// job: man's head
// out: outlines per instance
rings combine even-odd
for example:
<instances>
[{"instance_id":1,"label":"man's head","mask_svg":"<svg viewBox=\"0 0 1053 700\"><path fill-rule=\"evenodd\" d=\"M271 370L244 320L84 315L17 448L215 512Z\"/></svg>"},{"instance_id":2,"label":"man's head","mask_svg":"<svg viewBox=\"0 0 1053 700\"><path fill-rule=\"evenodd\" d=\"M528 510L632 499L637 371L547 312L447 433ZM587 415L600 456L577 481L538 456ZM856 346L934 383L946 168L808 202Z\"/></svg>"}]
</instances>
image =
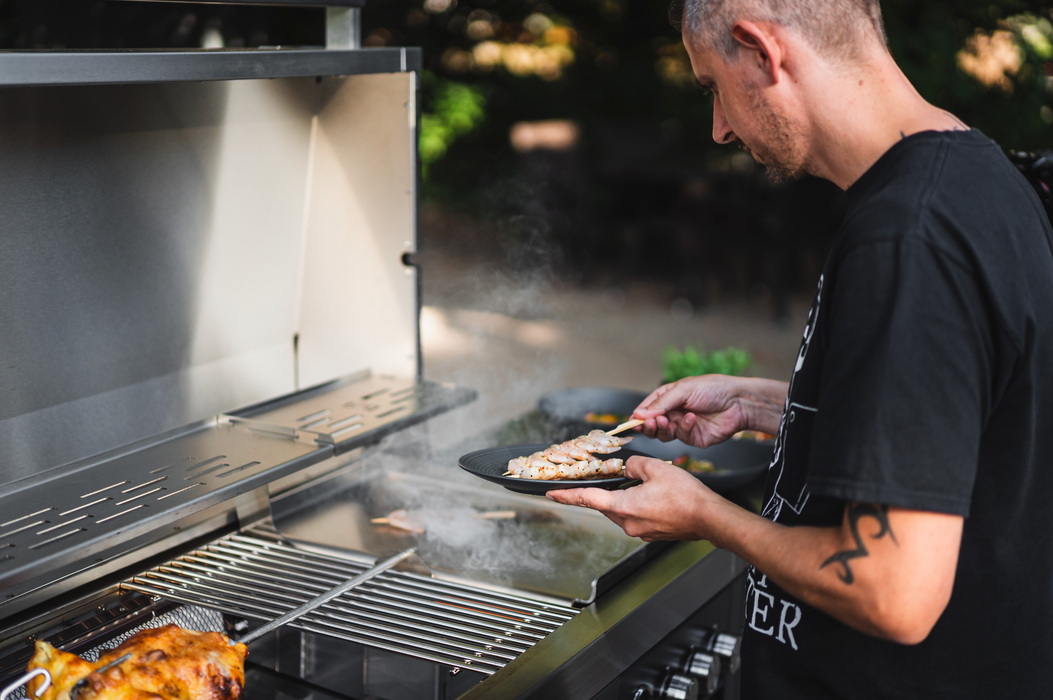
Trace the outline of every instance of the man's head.
<instances>
[{"instance_id":1,"label":"man's head","mask_svg":"<svg viewBox=\"0 0 1053 700\"><path fill-rule=\"evenodd\" d=\"M720 143L738 142L767 167L770 176L776 181L791 180L813 171L809 150L814 125L808 114L813 105L811 98L831 84L821 76L843 76L875 49L885 50L885 37L878 0L676 0L670 10L670 18L682 31L695 74L702 87L714 92L714 139Z\"/></svg>"},{"instance_id":2,"label":"man's head","mask_svg":"<svg viewBox=\"0 0 1053 700\"><path fill-rule=\"evenodd\" d=\"M886 41L879 0L675 0L670 6L670 21L697 49L715 51L727 63L735 61L742 45L731 34L735 22L743 20L773 24L793 31L812 45L817 52L832 60L850 60L856 58L861 39L878 39L883 46Z\"/></svg>"}]
</instances>

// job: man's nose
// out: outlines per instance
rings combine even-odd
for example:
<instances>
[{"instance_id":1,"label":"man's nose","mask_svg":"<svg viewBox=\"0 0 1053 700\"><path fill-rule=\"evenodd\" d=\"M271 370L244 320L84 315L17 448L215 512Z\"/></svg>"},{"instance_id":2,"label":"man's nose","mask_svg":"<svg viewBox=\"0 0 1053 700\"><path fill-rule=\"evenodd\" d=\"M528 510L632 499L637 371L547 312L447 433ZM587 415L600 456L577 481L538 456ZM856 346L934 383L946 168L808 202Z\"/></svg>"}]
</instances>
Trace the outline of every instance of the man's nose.
<instances>
[{"instance_id":1,"label":"man's nose","mask_svg":"<svg viewBox=\"0 0 1053 700\"><path fill-rule=\"evenodd\" d=\"M714 98L713 119L713 138L716 143L721 144L727 144L735 141L735 135L732 129L726 120L719 98Z\"/></svg>"}]
</instances>

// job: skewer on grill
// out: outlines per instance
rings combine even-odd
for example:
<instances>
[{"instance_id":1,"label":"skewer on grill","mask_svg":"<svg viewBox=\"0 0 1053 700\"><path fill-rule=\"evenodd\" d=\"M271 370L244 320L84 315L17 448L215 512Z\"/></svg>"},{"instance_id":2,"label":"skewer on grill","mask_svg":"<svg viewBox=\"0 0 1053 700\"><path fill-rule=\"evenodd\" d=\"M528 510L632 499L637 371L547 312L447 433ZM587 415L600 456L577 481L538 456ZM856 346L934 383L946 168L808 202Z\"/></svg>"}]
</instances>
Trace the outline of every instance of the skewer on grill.
<instances>
[{"instance_id":1,"label":"skewer on grill","mask_svg":"<svg viewBox=\"0 0 1053 700\"><path fill-rule=\"evenodd\" d=\"M474 516L476 519L489 520L501 520L514 519L517 515L515 511L509 510L494 511L479 513ZM384 517L372 518L370 523L377 524L393 524L390 517Z\"/></svg>"}]
</instances>

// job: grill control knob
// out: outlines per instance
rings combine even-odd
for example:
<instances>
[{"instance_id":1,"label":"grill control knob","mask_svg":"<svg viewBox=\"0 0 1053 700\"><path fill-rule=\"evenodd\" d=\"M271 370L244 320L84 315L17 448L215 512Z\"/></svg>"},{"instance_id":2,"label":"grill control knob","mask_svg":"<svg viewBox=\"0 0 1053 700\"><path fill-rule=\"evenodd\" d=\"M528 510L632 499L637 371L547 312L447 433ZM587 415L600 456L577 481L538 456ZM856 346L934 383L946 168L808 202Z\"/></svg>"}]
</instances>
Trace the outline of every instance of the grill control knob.
<instances>
[{"instance_id":1,"label":"grill control knob","mask_svg":"<svg viewBox=\"0 0 1053 700\"><path fill-rule=\"evenodd\" d=\"M707 650L713 653L724 657L727 663L727 669L729 673L737 673L740 663L740 651L741 637L734 635L724 633L720 633L711 637L707 646Z\"/></svg>"},{"instance_id":2,"label":"grill control knob","mask_svg":"<svg viewBox=\"0 0 1053 700\"><path fill-rule=\"evenodd\" d=\"M716 632L716 626L711 630L703 633L698 648L716 656L723 657L723 665L725 671L732 674L738 671L740 663L740 652L741 636Z\"/></svg>"},{"instance_id":3,"label":"grill control knob","mask_svg":"<svg viewBox=\"0 0 1053 700\"><path fill-rule=\"evenodd\" d=\"M698 700L699 690L698 683L693 677L674 673L670 673L664 680L662 684L661 691L659 696L661 700Z\"/></svg>"},{"instance_id":4,"label":"grill control knob","mask_svg":"<svg viewBox=\"0 0 1053 700\"><path fill-rule=\"evenodd\" d=\"M632 700L654 700L654 695L650 687L644 685L640 685L635 689Z\"/></svg>"},{"instance_id":5,"label":"grill control knob","mask_svg":"<svg viewBox=\"0 0 1053 700\"><path fill-rule=\"evenodd\" d=\"M704 651L691 650L684 665L684 674L696 678L700 686L699 692L703 695L709 695L716 691L719 683L721 671L721 657Z\"/></svg>"}]
</instances>

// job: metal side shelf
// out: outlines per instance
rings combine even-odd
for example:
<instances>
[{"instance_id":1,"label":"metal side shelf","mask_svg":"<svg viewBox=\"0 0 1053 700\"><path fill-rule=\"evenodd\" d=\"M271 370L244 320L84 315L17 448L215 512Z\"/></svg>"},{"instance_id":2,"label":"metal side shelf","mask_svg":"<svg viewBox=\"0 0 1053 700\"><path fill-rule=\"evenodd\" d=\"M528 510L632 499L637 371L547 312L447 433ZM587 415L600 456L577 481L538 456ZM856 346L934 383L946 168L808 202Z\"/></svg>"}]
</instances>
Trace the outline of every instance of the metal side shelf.
<instances>
[{"instance_id":1,"label":"metal side shelf","mask_svg":"<svg viewBox=\"0 0 1053 700\"><path fill-rule=\"evenodd\" d=\"M241 425L214 418L117 451L55 469L8 486L0 498L0 591L4 591L0 609L34 588L33 581L43 575L56 576L58 572L87 567L94 556L189 516L235 498L332 455L332 449L292 437L254 433Z\"/></svg>"},{"instance_id":2,"label":"metal side shelf","mask_svg":"<svg viewBox=\"0 0 1053 700\"><path fill-rule=\"evenodd\" d=\"M221 50L59 51L16 50L0 51L0 87L88 85L285 78L388 73L419 71L423 65L419 48L382 47L350 50L300 49L225 49Z\"/></svg>"},{"instance_id":3,"label":"metal side shelf","mask_svg":"<svg viewBox=\"0 0 1053 700\"><path fill-rule=\"evenodd\" d=\"M118 555L121 550L142 547L146 538L162 539L175 530L208 516L233 518L234 508L258 508L259 493L266 504L266 487L273 482L349 450L378 442L387 435L474 399L475 391L374 375L367 371L154 437L7 485L0 497L0 615L29 606L41 588Z\"/></svg>"},{"instance_id":4,"label":"metal side shelf","mask_svg":"<svg viewBox=\"0 0 1053 700\"><path fill-rule=\"evenodd\" d=\"M388 434L399 431L475 399L477 394L474 390L425 381L421 382L365 372L228 414L229 419L258 430L280 435L312 434L320 445L333 445L337 454L377 441Z\"/></svg>"}]
</instances>

